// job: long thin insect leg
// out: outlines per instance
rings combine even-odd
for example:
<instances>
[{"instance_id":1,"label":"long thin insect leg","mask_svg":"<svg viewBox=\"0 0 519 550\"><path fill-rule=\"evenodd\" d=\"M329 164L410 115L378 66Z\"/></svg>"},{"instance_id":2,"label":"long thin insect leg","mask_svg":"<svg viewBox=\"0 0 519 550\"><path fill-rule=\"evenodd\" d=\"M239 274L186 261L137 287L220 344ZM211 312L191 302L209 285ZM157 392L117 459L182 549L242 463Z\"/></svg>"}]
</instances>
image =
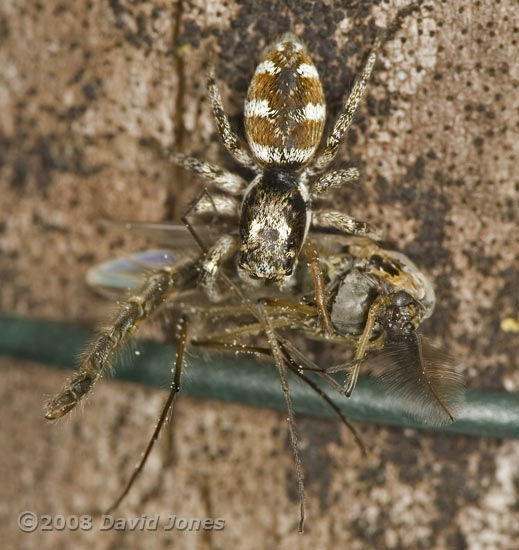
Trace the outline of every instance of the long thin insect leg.
<instances>
[{"instance_id":1,"label":"long thin insect leg","mask_svg":"<svg viewBox=\"0 0 519 550\"><path fill-rule=\"evenodd\" d=\"M355 387L358 377L362 361L364 358L368 349L370 339L372 335L378 313L382 309L388 304L389 298L384 295L380 295L375 300L370 307L364 329L357 346L351 370L345 383L344 392L347 397L350 397Z\"/></svg>"},{"instance_id":2,"label":"long thin insect leg","mask_svg":"<svg viewBox=\"0 0 519 550\"><path fill-rule=\"evenodd\" d=\"M352 434L363 455L368 456L364 445L355 427L346 419L341 410L336 404L316 383L303 373L283 345L282 348L288 366L293 373L295 374L314 390L336 413Z\"/></svg>"},{"instance_id":3,"label":"long thin insect leg","mask_svg":"<svg viewBox=\"0 0 519 550\"><path fill-rule=\"evenodd\" d=\"M285 359L285 363L291 371L300 378L320 396L336 413L344 424L350 431L364 456L367 455L365 447L355 427L348 421L334 401L312 380L303 373L301 369L321 373L320 367L309 369L304 365L300 367L291 356L286 345L286 341L279 339L280 345ZM269 348L244 344L237 344L212 340L197 341L191 340L191 344L197 346L243 353L259 354L272 356L272 350ZM337 382L337 385L342 394L342 388Z\"/></svg>"},{"instance_id":4,"label":"long thin insect leg","mask_svg":"<svg viewBox=\"0 0 519 550\"><path fill-rule=\"evenodd\" d=\"M292 343L281 337L277 337L283 349L294 356L297 361L299 361L305 370L314 372L326 380L330 385L334 389L340 393L343 393L343 387L328 373L327 369L320 367L319 365L312 361L295 347Z\"/></svg>"},{"instance_id":5,"label":"long thin insect leg","mask_svg":"<svg viewBox=\"0 0 519 550\"><path fill-rule=\"evenodd\" d=\"M245 344L237 344L229 342L224 342L216 340L191 340L191 344L198 347L208 348L222 350L233 351L243 353L270 355L271 357L271 352L270 348L258 346L254 346Z\"/></svg>"},{"instance_id":6,"label":"long thin insect leg","mask_svg":"<svg viewBox=\"0 0 519 550\"><path fill-rule=\"evenodd\" d=\"M189 221L188 218L189 214L193 211L204 196L207 196L210 201L213 199L207 189L204 188L202 191L189 206L187 210L181 218L182 223L184 224L200 248L203 253L207 253L207 248L200 238L196 231ZM215 207L215 211L217 214L216 205Z\"/></svg>"},{"instance_id":7,"label":"long thin insect leg","mask_svg":"<svg viewBox=\"0 0 519 550\"><path fill-rule=\"evenodd\" d=\"M300 514L299 533L304 532L305 510L305 501L304 478L303 468L298 448L298 442L293 408L289 392L289 387L286 375L284 356L282 352L278 341L264 307L262 303L258 303L258 312L265 327L265 331L273 354L280 379L287 410L290 436L298 480L298 484L300 504Z\"/></svg>"},{"instance_id":8,"label":"long thin insect leg","mask_svg":"<svg viewBox=\"0 0 519 550\"><path fill-rule=\"evenodd\" d=\"M314 288L314 294L317 308L325 332L329 335L333 334L333 329L330 315L327 308L326 299L326 290L323 273L321 267L317 250L311 240L307 240L303 248L307 259L307 263L312 277Z\"/></svg>"},{"instance_id":9,"label":"long thin insect leg","mask_svg":"<svg viewBox=\"0 0 519 550\"><path fill-rule=\"evenodd\" d=\"M176 398L180 390L180 382L183 360L186 347L187 337L187 324L185 318L181 318L179 326L179 333L177 338L178 344L176 361L174 371L174 376L170 392L152 436L140 461L126 485L123 491L113 504L109 508L106 513L109 514L119 506L130 490L134 482L144 467L147 460L164 424L173 408Z\"/></svg>"},{"instance_id":10,"label":"long thin insect leg","mask_svg":"<svg viewBox=\"0 0 519 550\"><path fill-rule=\"evenodd\" d=\"M182 292L195 287L198 279L198 263L194 260L164 267L150 273L137 293L127 298L119 307L116 314L108 326L100 330L95 338L87 348L81 360L78 371L67 382L62 391L46 403L44 413L47 420L54 420L63 416L75 407L92 389L94 385L104 374L109 368L111 359L119 348L125 343L140 323L147 319L167 300Z\"/></svg>"}]
</instances>

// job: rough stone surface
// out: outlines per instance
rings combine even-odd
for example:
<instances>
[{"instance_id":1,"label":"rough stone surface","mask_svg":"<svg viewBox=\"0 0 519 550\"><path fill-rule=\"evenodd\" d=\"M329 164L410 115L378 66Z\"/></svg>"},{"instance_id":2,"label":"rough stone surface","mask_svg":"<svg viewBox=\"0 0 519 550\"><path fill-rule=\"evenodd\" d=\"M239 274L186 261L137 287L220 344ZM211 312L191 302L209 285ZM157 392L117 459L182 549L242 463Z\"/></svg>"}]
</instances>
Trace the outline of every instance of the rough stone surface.
<instances>
[{"instance_id":1,"label":"rough stone surface","mask_svg":"<svg viewBox=\"0 0 519 550\"><path fill-rule=\"evenodd\" d=\"M375 37L375 27L389 26L390 31L364 103L340 155L361 168L362 185L333 194L334 205L386 229L388 243L406 252L434 280L439 306L423 331L460 359L469 386L519 391L518 335L501 330L501 319L519 316L519 176L519 67L517 60L519 33L519 2L512 0L421 2L265 2L137 2L119 0L72 3L3 0L0 9L0 306L3 312L92 324L98 322L104 305L93 297L83 281L87 268L120 252L135 250L144 243L123 234L104 231L98 219L159 221L179 217L203 183L165 164L141 142L153 136L166 145L235 167L219 143L204 90L204 68L214 54L233 126L242 129L241 112L246 87L263 47L290 28L305 38L322 78L330 113L336 114ZM172 450L153 453L146 470L118 514L124 516L225 517L223 532L155 532L77 531L22 533L16 528L16 516L27 508L39 514L79 514L102 510L116 494L122 479L137 460L158 415L165 393L114 382L100 384L84 412L55 425L45 424L41 414L42 398L60 388L64 376L44 366L1 360L2 450L0 527L3 548L305 548L363 548L515 549L519 535L519 443L510 441L448 436L368 426L361 429L370 451L365 460L338 423L299 418L308 493L308 519L305 535L296 534L298 509L292 458L283 414L185 397L179 403Z\"/></svg>"}]
</instances>

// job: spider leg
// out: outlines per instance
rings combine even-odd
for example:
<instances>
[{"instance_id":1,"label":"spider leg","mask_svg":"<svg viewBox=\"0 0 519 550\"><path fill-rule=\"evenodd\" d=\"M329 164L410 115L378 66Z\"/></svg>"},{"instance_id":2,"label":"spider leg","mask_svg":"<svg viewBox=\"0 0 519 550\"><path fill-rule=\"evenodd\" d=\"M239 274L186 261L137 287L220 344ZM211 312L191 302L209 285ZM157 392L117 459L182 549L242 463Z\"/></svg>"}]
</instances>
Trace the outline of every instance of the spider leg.
<instances>
[{"instance_id":1,"label":"spider leg","mask_svg":"<svg viewBox=\"0 0 519 550\"><path fill-rule=\"evenodd\" d=\"M375 240L379 240L383 238L383 231L371 225L366 222L360 221L341 212L332 210L323 209L313 213L312 220L312 226L317 228L326 229L332 229L344 233L352 235L368 237Z\"/></svg>"},{"instance_id":2,"label":"spider leg","mask_svg":"<svg viewBox=\"0 0 519 550\"><path fill-rule=\"evenodd\" d=\"M190 171L194 172L216 187L220 190L233 195L239 195L244 191L248 184L248 182L238 175L224 169L214 164L205 161L201 161L193 157L188 156L182 153L165 151L163 155L168 161Z\"/></svg>"},{"instance_id":3,"label":"spider leg","mask_svg":"<svg viewBox=\"0 0 519 550\"><path fill-rule=\"evenodd\" d=\"M311 166L306 170L309 175L318 173L325 169L335 157L338 151L341 140L351 125L355 113L358 108L359 104L365 93L369 79L373 70L376 61L377 53L383 40L383 36L379 35L376 40L373 48L369 55L360 77L356 80L342 111L336 121L332 131L328 137L324 149L317 154Z\"/></svg>"},{"instance_id":4,"label":"spider leg","mask_svg":"<svg viewBox=\"0 0 519 550\"><path fill-rule=\"evenodd\" d=\"M203 215L211 212L218 216L237 217L239 213L239 201L234 197L219 193L209 193L206 189L199 196L190 208L190 213L192 216Z\"/></svg>"},{"instance_id":5,"label":"spider leg","mask_svg":"<svg viewBox=\"0 0 519 550\"><path fill-rule=\"evenodd\" d=\"M300 505L300 514L299 531L301 534L304 530L305 512L305 500L304 477L303 468L298 448L298 440L295 425L295 420L293 408L289 392L289 387L286 372L284 356L277 338L263 304L259 303L258 308L259 317L264 325L264 329L273 355L280 379L288 415L288 423L298 482Z\"/></svg>"},{"instance_id":6,"label":"spider leg","mask_svg":"<svg viewBox=\"0 0 519 550\"><path fill-rule=\"evenodd\" d=\"M216 82L215 71L215 67L211 64L208 71L207 80L208 95L212 105L213 113L218 130L225 147L232 156L242 165L252 169L258 173L259 168L251 156L244 147L237 135L232 130L228 118L224 110L220 92Z\"/></svg>"},{"instance_id":7,"label":"spider leg","mask_svg":"<svg viewBox=\"0 0 519 550\"><path fill-rule=\"evenodd\" d=\"M178 337L177 355L175 364L173 381L171 387L170 393L163 408L157 424L152 436L140 461L119 497L115 501L106 512L107 515L117 508L129 492L134 482L144 467L154 445L157 440L161 430L168 418L169 413L173 411L173 407L177 396L180 390L180 382L183 360L186 347L187 337L187 326L185 318L181 318Z\"/></svg>"},{"instance_id":8,"label":"spider leg","mask_svg":"<svg viewBox=\"0 0 519 550\"><path fill-rule=\"evenodd\" d=\"M222 293L217 285L217 278L221 264L235 253L239 245L239 240L237 236L227 234L220 237L211 247L206 254L202 263L202 272L200 282L206 294L212 302L219 302L223 297Z\"/></svg>"},{"instance_id":9,"label":"spider leg","mask_svg":"<svg viewBox=\"0 0 519 550\"><path fill-rule=\"evenodd\" d=\"M141 322L147 320L165 301L174 297L182 292L196 287L199 274L199 261L189 261L165 267L151 272L144 281L139 291L135 294L130 296L123 302L109 325L99 331L97 335L87 348L81 359L78 371L67 382L63 390L46 403L44 413L47 420L54 420L63 416L76 406L78 402L90 392L97 381L103 376L110 366L110 361L114 354L127 340Z\"/></svg>"},{"instance_id":10,"label":"spider leg","mask_svg":"<svg viewBox=\"0 0 519 550\"><path fill-rule=\"evenodd\" d=\"M313 195L320 195L326 193L329 189L338 187L348 183L356 182L359 177L359 172L357 168L354 167L350 168L328 172L320 176L316 181L311 184L310 191Z\"/></svg>"}]
</instances>

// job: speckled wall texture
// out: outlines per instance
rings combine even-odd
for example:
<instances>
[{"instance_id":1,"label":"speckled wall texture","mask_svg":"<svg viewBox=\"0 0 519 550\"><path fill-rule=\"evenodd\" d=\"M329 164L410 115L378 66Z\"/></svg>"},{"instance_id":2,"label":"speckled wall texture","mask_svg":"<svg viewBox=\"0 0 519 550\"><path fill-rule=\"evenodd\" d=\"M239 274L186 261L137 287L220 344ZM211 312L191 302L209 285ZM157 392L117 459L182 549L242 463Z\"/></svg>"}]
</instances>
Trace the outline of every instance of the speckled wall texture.
<instances>
[{"instance_id":1,"label":"speckled wall texture","mask_svg":"<svg viewBox=\"0 0 519 550\"><path fill-rule=\"evenodd\" d=\"M141 140L152 136L166 145L235 168L220 145L205 94L204 71L212 55L223 85L224 102L235 128L242 128L242 105L249 79L265 45L290 28L305 39L321 75L330 113L335 114L374 40L374 27L391 26L365 100L340 154L361 170L361 185L335 192L333 205L384 228L390 243L407 254L430 275L438 294L437 310L423 331L460 359L469 386L519 391L518 334L501 330L502 319L519 317L519 63L519 3L515 0L409 2L404 0L315 2L254 0L238 2L95 0L80 2L2 0L0 8L0 309L5 312L95 325L105 306L89 292L84 279L87 268L120 252L137 250L145 242L101 228L100 219L159 221L178 218L204 183L162 161ZM305 535L297 535L298 506L292 458L284 415L215 401L180 398L173 441L164 438L119 514L124 517L154 516L223 517L227 522L223 531L181 532L56 531L23 535L16 527L16 517L25 508L41 514L83 514L106 507L143 449L166 394L116 381L100 383L83 412L55 425L46 424L41 413L43 398L59 389L64 373L6 358L1 360L0 517L2 548L350 548L514 550L519 539L519 442L361 426L370 453L365 460L338 422L298 418L307 483L308 515Z\"/></svg>"}]
</instances>

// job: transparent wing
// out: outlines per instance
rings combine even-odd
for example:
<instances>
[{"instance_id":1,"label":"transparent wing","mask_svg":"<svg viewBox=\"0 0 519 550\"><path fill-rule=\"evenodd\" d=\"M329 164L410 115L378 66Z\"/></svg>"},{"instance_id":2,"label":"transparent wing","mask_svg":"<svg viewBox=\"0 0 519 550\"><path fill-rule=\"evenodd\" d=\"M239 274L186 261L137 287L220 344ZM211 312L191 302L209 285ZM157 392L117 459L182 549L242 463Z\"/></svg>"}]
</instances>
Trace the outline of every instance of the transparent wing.
<instances>
[{"instance_id":1,"label":"transparent wing","mask_svg":"<svg viewBox=\"0 0 519 550\"><path fill-rule=\"evenodd\" d=\"M416 333L408 336L400 336L387 343L382 350L374 353L366 360L368 365L383 370L379 377L385 388L392 396L401 396L403 407L413 416L433 425L441 425L453 421L462 408L464 401L463 377L455 370L456 363L450 355L432 345L429 340Z\"/></svg>"},{"instance_id":2,"label":"transparent wing","mask_svg":"<svg viewBox=\"0 0 519 550\"><path fill-rule=\"evenodd\" d=\"M162 249L147 250L126 256L113 259L97 265L93 267L87 272L86 279L87 283L98 293L105 297L112 298L120 298L127 294L128 291L137 287L141 284L144 275L153 270L175 263L178 257L175 253L170 250Z\"/></svg>"},{"instance_id":3,"label":"transparent wing","mask_svg":"<svg viewBox=\"0 0 519 550\"><path fill-rule=\"evenodd\" d=\"M124 222L108 220L103 220L102 223L108 230L116 230L134 234L148 238L158 245L176 250L188 248L198 251L196 242L186 226L169 223L131 222ZM216 230L208 227L194 226L194 229L201 240L210 243L222 232L218 232L219 225Z\"/></svg>"}]
</instances>

